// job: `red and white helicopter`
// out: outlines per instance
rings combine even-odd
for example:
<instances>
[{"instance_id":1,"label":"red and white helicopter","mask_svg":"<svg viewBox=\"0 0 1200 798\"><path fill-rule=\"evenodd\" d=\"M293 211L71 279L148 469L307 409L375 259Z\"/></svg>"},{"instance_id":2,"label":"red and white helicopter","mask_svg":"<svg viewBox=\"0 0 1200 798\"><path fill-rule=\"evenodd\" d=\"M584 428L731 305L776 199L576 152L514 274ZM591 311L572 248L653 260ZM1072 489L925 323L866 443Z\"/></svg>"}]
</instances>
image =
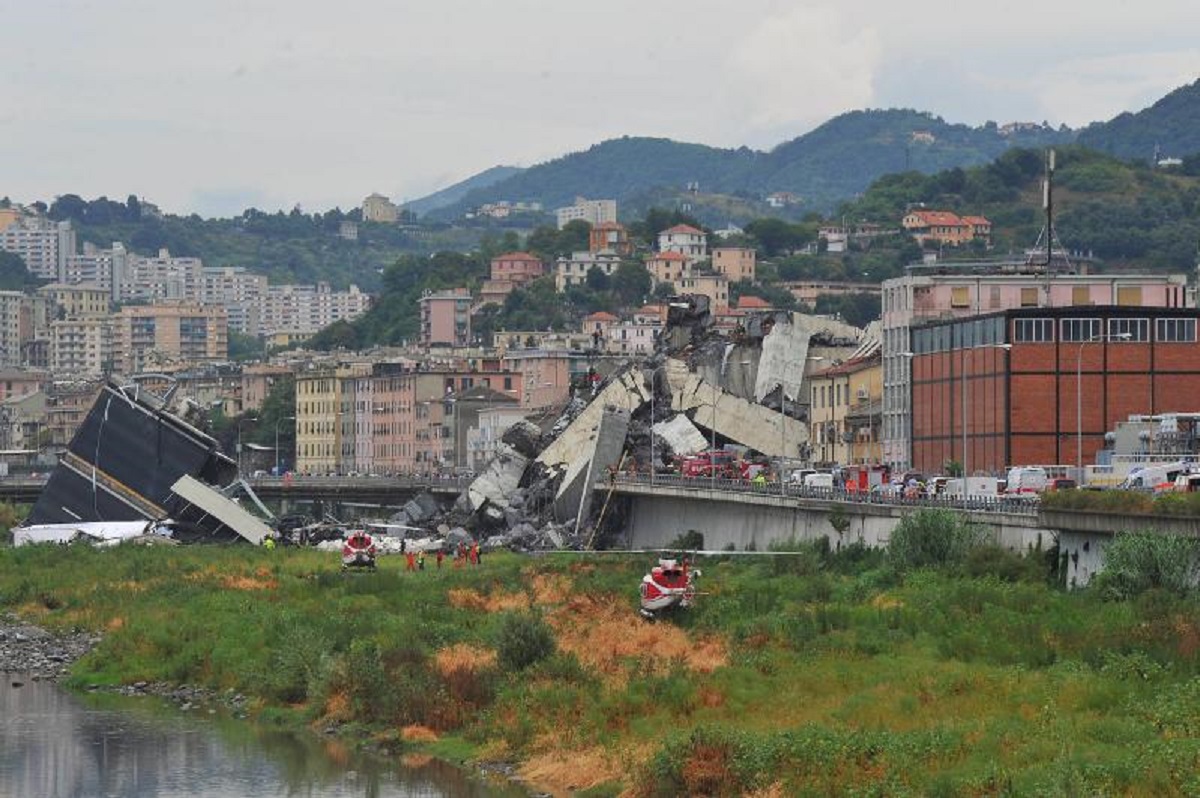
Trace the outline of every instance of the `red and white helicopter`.
<instances>
[{"instance_id":1,"label":"red and white helicopter","mask_svg":"<svg viewBox=\"0 0 1200 798\"><path fill-rule=\"evenodd\" d=\"M688 608L694 603L696 595L695 579L702 575L699 569L691 568L686 557L679 560L662 556L649 573L644 576L640 585L640 614L647 619L653 619L666 612L679 608Z\"/></svg>"},{"instance_id":2,"label":"red and white helicopter","mask_svg":"<svg viewBox=\"0 0 1200 798\"><path fill-rule=\"evenodd\" d=\"M342 550L342 569L359 568L366 568L374 570L376 566L376 556L377 552L374 540L365 530L353 530L345 540Z\"/></svg>"}]
</instances>

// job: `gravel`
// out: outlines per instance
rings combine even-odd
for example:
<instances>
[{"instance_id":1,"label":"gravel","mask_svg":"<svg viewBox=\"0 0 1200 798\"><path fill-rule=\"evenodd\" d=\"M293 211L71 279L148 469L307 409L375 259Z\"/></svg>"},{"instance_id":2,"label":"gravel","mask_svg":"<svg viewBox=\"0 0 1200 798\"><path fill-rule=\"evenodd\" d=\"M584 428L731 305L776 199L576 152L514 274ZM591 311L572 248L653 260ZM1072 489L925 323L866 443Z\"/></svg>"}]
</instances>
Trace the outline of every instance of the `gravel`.
<instances>
[{"instance_id":1,"label":"gravel","mask_svg":"<svg viewBox=\"0 0 1200 798\"><path fill-rule=\"evenodd\" d=\"M72 663L90 651L101 639L100 635L90 632L75 632L65 635L57 635L35 626L24 623L9 614L0 615L0 672L25 674L36 680L41 679L55 680L67 675Z\"/></svg>"}]
</instances>

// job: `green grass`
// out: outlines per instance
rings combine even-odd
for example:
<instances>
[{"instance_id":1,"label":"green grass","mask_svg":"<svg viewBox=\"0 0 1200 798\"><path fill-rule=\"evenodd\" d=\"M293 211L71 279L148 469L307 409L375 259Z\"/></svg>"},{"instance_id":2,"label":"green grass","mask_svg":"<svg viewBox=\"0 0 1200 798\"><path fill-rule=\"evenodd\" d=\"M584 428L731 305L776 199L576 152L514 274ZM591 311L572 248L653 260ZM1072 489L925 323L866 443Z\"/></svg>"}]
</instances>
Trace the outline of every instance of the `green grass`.
<instances>
[{"instance_id":1,"label":"green grass","mask_svg":"<svg viewBox=\"0 0 1200 798\"><path fill-rule=\"evenodd\" d=\"M633 653L612 673L590 672L558 624L570 601L590 598L632 614L646 558L490 555L482 568L403 573L403 560L384 559L377 574L341 574L335 555L289 549L267 552L246 547L134 548L39 547L0 550L0 606L53 629L106 629L103 643L73 669L75 686L166 680L236 690L251 697L251 710L274 724L341 722L365 736L394 739L406 725L424 725L442 735L423 749L456 761L501 756L519 760L556 754L569 764L580 752L609 751L622 765L573 782L599 796L631 787L636 795L737 794L768 787L787 795L868 794L890 795L1071 794L1188 795L1200 792L1200 607L1194 595L1154 590L1127 601L1109 601L1098 591L1063 592L1047 584L1037 561L1013 562L992 552L940 570L896 571L881 553L802 547L795 557L704 561L700 604L671 622L628 627L652 641L681 629L697 643L719 640L727 653L726 664L711 671L690 670L682 661L664 669ZM437 660L454 644L495 653L530 606L554 629L557 650L529 660L518 674L488 663L450 673ZM551 578L570 588L555 595L543 591Z\"/></svg>"}]
</instances>

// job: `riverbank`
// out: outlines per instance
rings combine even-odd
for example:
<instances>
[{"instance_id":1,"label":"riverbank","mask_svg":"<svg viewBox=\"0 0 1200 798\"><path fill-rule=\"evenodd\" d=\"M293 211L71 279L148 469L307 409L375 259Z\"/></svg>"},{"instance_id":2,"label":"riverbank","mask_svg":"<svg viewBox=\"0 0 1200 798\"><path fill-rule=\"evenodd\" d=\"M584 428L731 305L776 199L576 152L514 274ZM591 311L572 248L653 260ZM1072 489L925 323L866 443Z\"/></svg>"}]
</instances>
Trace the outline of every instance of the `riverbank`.
<instances>
[{"instance_id":1,"label":"riverbank","mask_svg":"<svg viewBox=\"0 0 1200 798\"><path fill-rule=\"evenodd\" d=\"M73 666L70 684L85 689L187 683L221 695L243 695L245 713L262 723L301 724L398 755L432 753L455 761L512 763L523 782L555 794L658 796L873 792L890 794L1085 793L1180 795L1200 792L1200 729L1192 709L1200 699L1200 614L1194 597L1153 592L1131 601L1108 601L1085 591L1067 593L1046 584L1043 559L981 550L952 569L895 570L882 553L850 548L837 555L812 545L786 557L705 560L699 606L671 622L645 623L636 614L636 587L651 557L489 554L482 566L403 572L404 561L382 560L377 574L341 574L335 557L304 550L195 547L0 551L0 607L51 630L86 629L104 637Z\"/></svg>"},{"instance_id":2,"label":"riverbank","mask_svg":"<svg viewBox=\"0 0 1200 798\"><path fill-rule=\"evenodd\" d=\"M77 631L55 634L41 627L26 623L9 613L2 613L0 617L0 673L24 673L35 679L58 680L69 675L71 666L100 642L102 636L92 631Z\"/></svg>"}]
</instances>

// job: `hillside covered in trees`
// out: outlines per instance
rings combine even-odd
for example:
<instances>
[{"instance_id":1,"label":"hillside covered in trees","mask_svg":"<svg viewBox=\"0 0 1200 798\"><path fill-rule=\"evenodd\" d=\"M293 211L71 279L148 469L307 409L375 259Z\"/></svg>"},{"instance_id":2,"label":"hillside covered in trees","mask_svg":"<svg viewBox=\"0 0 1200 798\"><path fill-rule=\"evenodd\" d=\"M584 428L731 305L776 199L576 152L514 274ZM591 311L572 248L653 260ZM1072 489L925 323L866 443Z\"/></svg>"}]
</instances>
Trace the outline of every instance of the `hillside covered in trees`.
<instances>
[{"instance_id":1,"label":"hillside covered in trees","mask_svg":"<svg viewBox=\"0 0 1200 798\"><path fill-rule=\"evenodd\" d=\"M662 190L683 191L689 183L698 183L700 192L761 200L767 193L786 192L796 195L798 212L822 212L859 193L880 175L907 169L930 173L950 167L986 163L1013 146L1039 146L1072 140L1074 132L1035 124L1006 130L991 122L979 127L950 123L930 113L894 109L857 111L840 115L810 132L764 153L746 148L724 149L657 138L623 137L530 168L497 183L469 192L461 201L434 212L435 218L451 218L483 203L504 200L540 201L548 209L570 204L576 195L612 198L640 209L649 206L643 196Z\"/></svg>"}]
</instances>

